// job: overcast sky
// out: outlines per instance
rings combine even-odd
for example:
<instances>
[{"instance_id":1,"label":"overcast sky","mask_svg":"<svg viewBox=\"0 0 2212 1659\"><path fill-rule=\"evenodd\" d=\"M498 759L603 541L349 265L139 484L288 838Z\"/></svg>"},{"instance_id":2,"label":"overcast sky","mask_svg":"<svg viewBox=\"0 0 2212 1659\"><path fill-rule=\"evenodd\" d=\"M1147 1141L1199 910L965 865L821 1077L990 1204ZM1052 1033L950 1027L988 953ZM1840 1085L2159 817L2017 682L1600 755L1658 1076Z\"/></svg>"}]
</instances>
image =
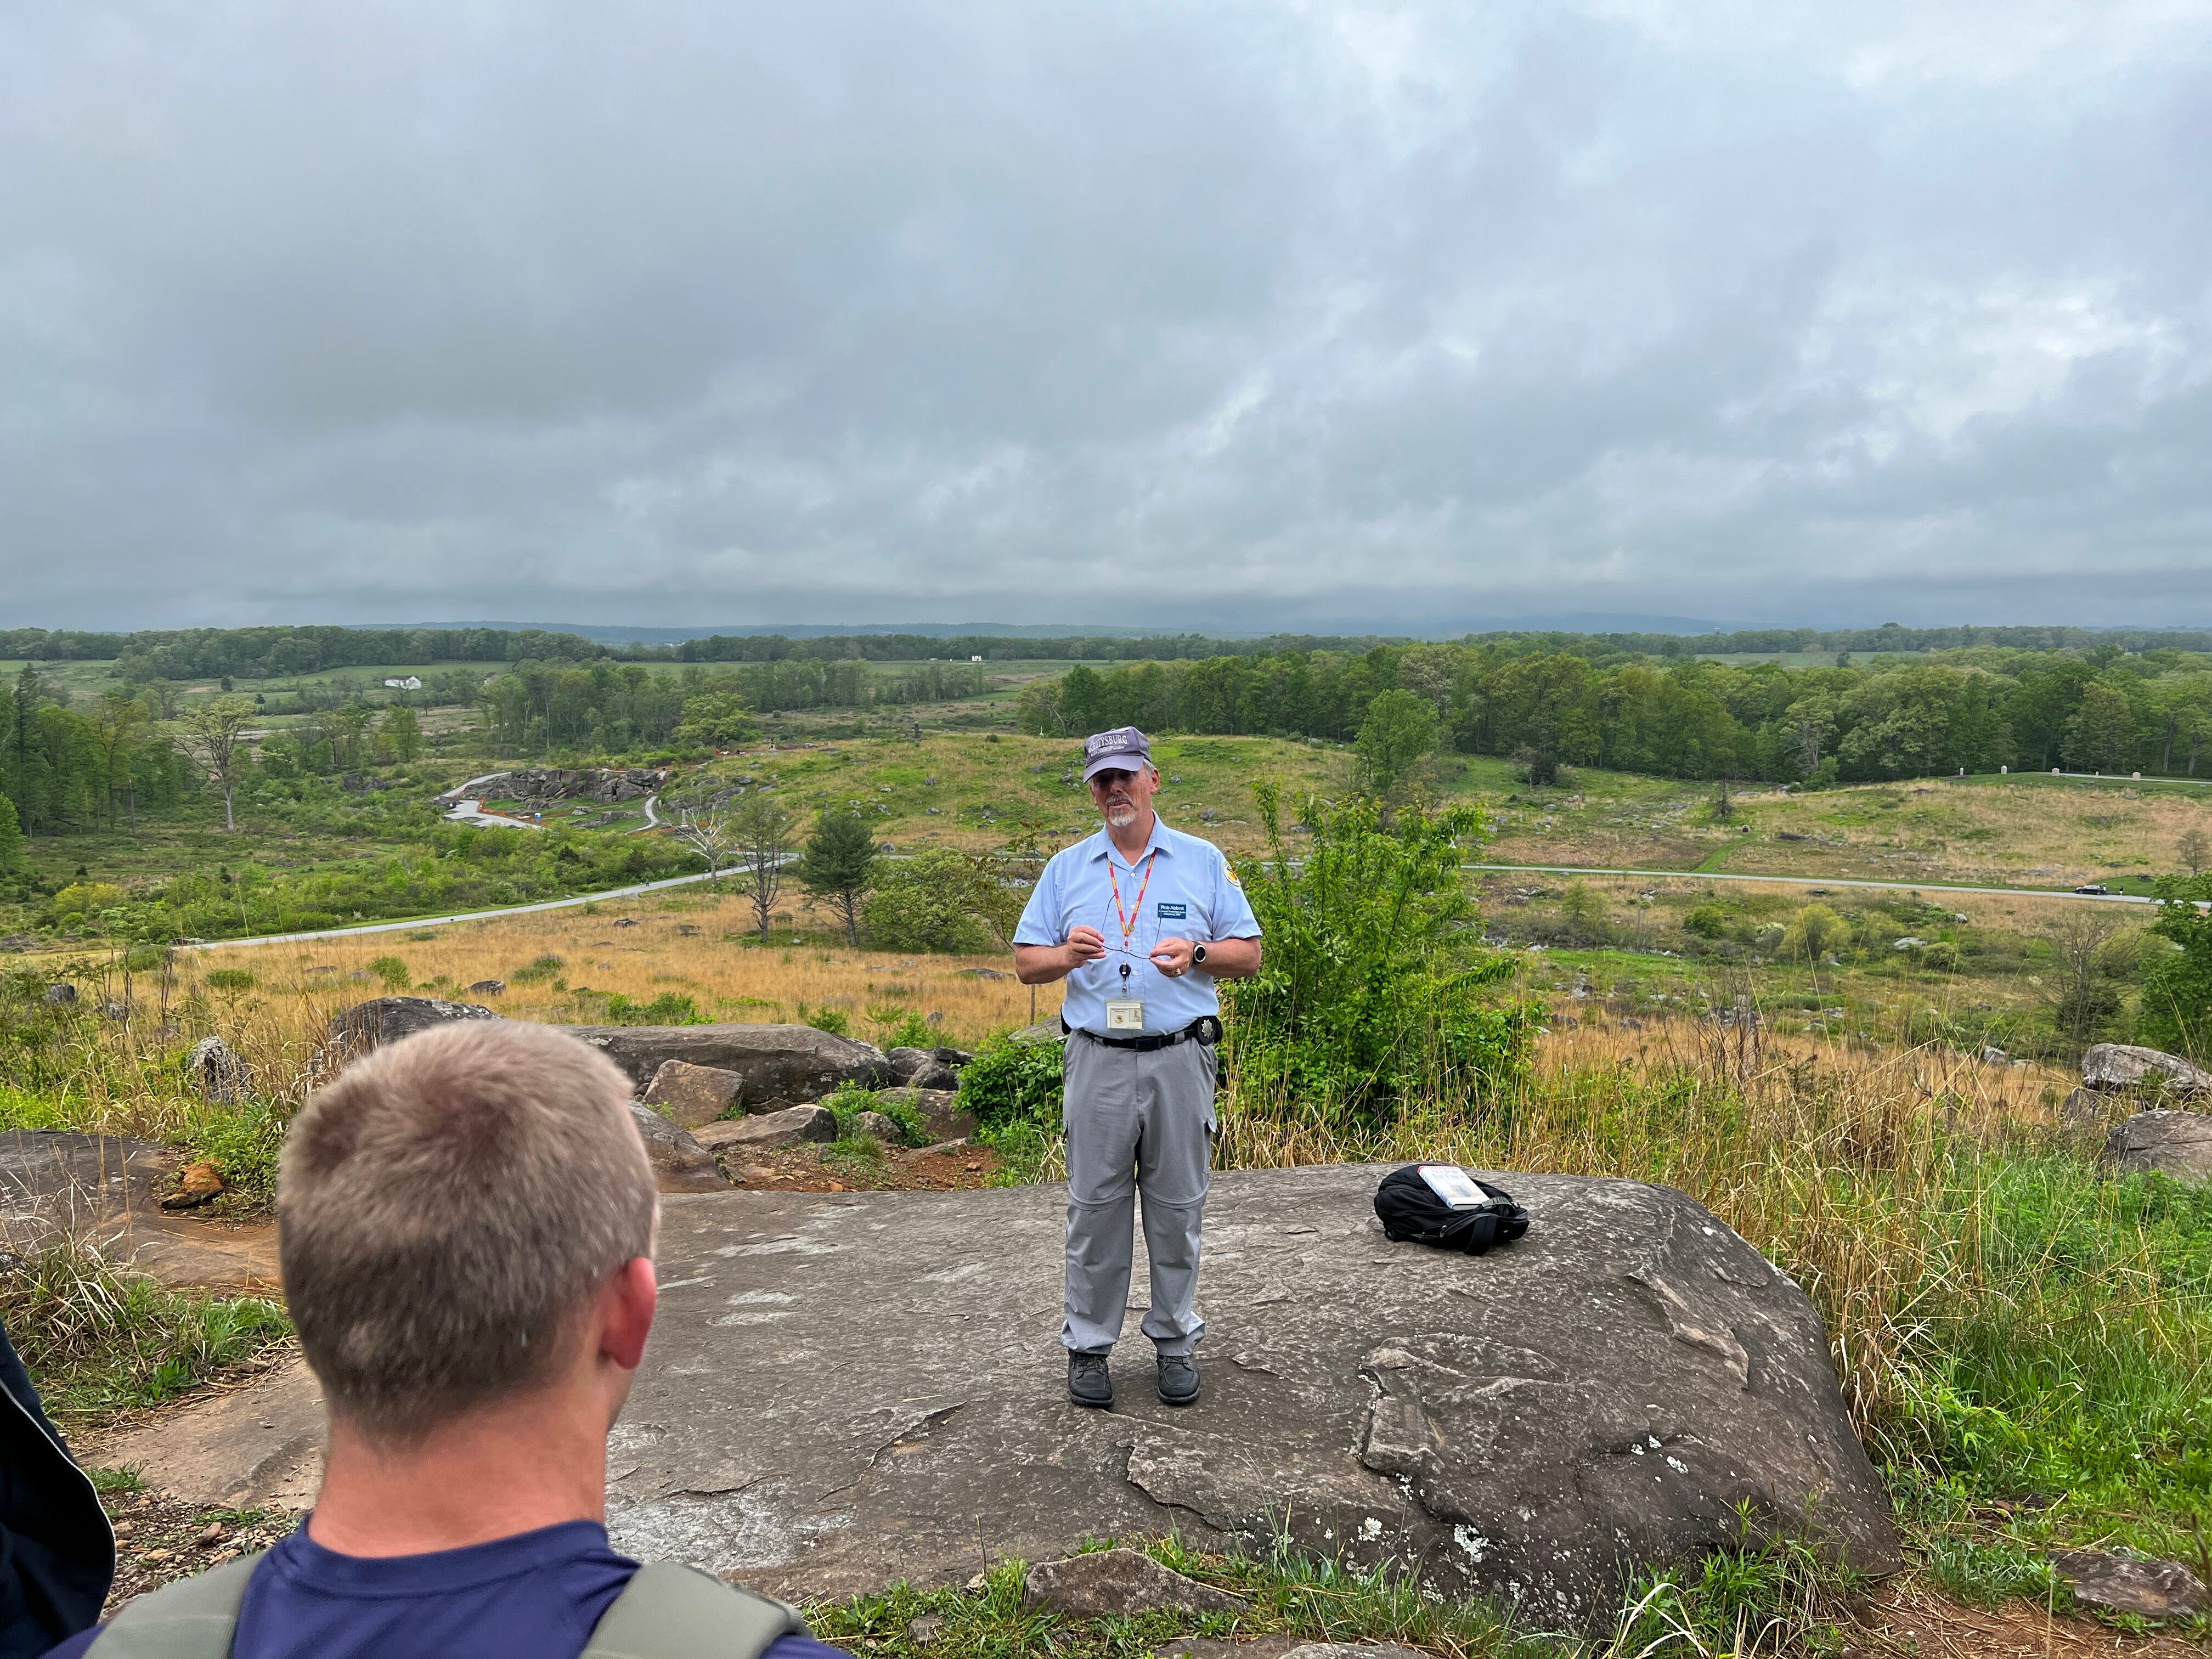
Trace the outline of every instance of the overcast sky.
<instances>
[{"instance_id":1,"label":"overcast sky","mask_svg":"<svg viewBox=\"0 0 2212 1659\"><path fill-rule=\"evenodd\" d=\"M1518 615L1612 611L1803 623L2212 621L2212 0L1864 0L1383 5L1049 0L365 3L71 1L0 9L0 624L155 627L271 621L1002 622L1449 629Z\"/></svg>"}]
</instances>

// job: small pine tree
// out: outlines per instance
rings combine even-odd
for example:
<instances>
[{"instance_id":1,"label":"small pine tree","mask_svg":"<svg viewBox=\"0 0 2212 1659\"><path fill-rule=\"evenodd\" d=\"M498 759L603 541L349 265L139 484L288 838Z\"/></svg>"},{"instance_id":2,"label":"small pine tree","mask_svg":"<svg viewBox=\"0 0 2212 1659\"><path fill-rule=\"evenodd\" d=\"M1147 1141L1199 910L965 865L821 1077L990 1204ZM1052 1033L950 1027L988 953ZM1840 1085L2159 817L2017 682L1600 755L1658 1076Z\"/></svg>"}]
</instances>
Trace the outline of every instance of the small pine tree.
<instances>
[{"instance_id":1,"label":"small pine tree","mask_svg":"<svg viewBox=\"0 0 2212 1659\"><path fill-rule=\"evenodd\" d=\"M872 830L856 811L823 811L804 850L798 871L800 884L814 897L827 902L847 925L849 945L857 949L858 923L866 896L874 882L876 848Z\"/></svg>"}]
</instances>

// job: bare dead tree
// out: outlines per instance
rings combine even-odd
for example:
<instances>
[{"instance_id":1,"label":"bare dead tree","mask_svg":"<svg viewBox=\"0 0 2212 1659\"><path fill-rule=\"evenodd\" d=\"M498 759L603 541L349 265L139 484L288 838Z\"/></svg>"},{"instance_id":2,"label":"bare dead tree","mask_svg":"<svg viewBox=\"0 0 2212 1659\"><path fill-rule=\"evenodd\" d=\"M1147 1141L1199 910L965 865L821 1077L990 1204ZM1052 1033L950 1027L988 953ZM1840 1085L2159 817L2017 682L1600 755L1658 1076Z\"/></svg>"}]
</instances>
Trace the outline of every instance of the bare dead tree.
<instances>
[{"instance_id":1,"label":"bare dead tree","mask_svg":"<svg viewBox=\"0 0 2212 1659\"><path fill-rule=\"evenodd\" d=\"M738 841L727 812L720 805L702 810L690 808L680 812L673 829L676 838L708 861L710 886L718 884L720 874L738 849Z\"/></svg>"}]
</instances>

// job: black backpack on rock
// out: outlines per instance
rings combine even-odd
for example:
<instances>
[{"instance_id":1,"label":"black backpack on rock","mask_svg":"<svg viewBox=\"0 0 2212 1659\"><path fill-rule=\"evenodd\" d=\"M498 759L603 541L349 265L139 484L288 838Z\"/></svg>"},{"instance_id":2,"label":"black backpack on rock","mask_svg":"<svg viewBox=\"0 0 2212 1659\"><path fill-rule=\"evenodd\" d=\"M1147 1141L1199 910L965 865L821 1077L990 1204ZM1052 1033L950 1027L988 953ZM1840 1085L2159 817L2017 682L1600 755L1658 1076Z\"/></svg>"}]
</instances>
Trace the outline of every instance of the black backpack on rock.
<instances>
[{"instance_id":1,"label":"black backpack on rock","mask_svg":"<svg viewBox=\"0 0 2212 1659\"><path fill-rule=\"evenodd\" d=\"M1422 1176L1420 1165L1407 1165L1385 1176L1374 1195L1374 1208L1387 1237L1394 1242L1411 1241L1441 1249L1480 1255L1498 1243L1519 1239L1528 1230L1530 1216L1505 1190L1469 1176L1486 1200L1478 1206L1455 1208L1445 1202Z\"/></svg>"}]
</instances>

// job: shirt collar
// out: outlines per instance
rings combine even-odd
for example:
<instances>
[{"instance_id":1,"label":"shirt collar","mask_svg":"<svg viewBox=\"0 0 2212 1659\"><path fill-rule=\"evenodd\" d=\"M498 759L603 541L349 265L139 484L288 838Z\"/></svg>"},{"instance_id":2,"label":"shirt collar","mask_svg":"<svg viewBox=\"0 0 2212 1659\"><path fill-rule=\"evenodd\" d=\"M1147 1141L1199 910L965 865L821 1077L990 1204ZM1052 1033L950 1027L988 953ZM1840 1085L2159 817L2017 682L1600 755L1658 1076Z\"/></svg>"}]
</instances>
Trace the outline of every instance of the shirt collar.
<instances>
[{"instance_id":1,"label":"shirt collar","mask_svg":"<svg viewBox=\"0 0 2212 1659\"><path fill-rule=\"evenodd\" d=\"M1153 826L1144 851L1138 855L1139 860L1152 853L1172 850L1169 839L1170 832L1162 817L1155 811ZM1092 855L1093 860L1106 858L1115 851L1105 825L1102 824L1096 835L1097 849ZM1136 860L1127 860L1129 866L1133 868Z\"/></svg>"}]
</instances>

